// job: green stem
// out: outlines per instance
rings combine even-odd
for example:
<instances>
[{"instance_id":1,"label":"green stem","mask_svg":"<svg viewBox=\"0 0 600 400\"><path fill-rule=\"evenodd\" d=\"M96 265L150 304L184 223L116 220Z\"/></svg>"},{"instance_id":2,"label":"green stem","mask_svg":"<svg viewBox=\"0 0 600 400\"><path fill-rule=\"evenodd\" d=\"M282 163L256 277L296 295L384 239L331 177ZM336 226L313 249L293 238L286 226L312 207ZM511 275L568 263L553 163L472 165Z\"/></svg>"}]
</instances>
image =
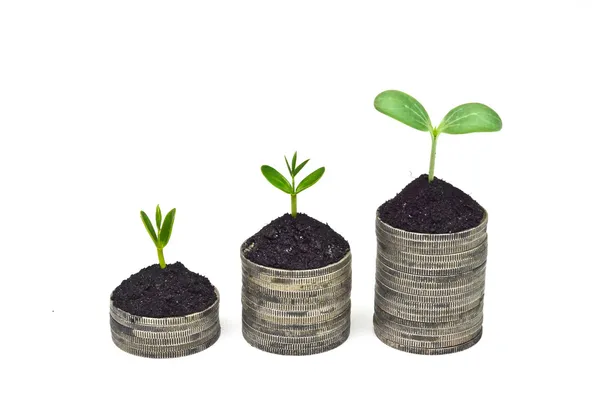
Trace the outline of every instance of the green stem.
<instances>
[{"instance_id":1,"label":"green stem","mask_svg":"<svg viewBox=\"0 0 600 400\"><path fill-rule=\"evenodd\" d=\"M292 176L292 190L293 194L291 194L291 209L292 209L291 213L292 217L296 218L297 212L297 202L296 195L295 178L296 177Z\"/></svg>"},{"instance_id":2,"label":"green stem","mask_svg":"<svg viewBox=\"0 0 600 400\"><path fill-rule=\"evenodd\" d=\"M291 197L291 209L292 209L291 213L292 217L294 217L295 218L297 214L297 201L296 194L292 194Z\"/></svg>"},{"instance_id":3,"label":"green stem","mask_svg":"<svg viewBox=\"0 0 600 400\"><path fill-rule=\"evenodd\" d=\"M160 267L161 269L165 269L166 267L166 265L163 253L163 249L161 248L157 248L158 255Z\"/></svg>"},{"instance_id":4,"label":"green stem","mask_svg":"<svg viewBox=\"0 0 600 400\"><path fill-rule=\"evenodd\" d=\"M434 177L435 160L437 140L438 136L436 131L435 128L431 135L432 137L432 144L430 158L429 172L428 181L431 182L433 181Z\"/></svg>"}]
</instances>

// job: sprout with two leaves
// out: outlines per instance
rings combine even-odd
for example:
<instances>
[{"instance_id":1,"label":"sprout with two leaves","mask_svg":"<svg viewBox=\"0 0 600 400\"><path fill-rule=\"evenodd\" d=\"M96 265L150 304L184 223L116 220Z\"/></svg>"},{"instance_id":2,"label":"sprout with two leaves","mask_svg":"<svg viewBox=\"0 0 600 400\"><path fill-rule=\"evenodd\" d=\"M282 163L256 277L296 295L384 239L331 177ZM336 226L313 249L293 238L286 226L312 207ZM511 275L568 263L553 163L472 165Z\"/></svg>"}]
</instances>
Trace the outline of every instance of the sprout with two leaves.
<instances>
[{"instance_id":1,"label":"sprout with two leaves","mask_svg":"<svg viewBox=\"0 0 600 400\"><path fill-rule=\"evenodd\" d=\"M175 208L168 212L163 221L161 210L159 205L157 204L155 216L157 228L156 232L151 221L145 212L141 211L140 213L142 221L147 231L155 245L156 246L158 255L160 268L165 270L166 265L163 253L163 249L169 242L175 217L176 210Z\"/></svg>"},{"instance_id":2,"label":"sprout with two leaves","mask_svg":"<svg viewBox=\"0 0 600 400\"><path fill-rule=\"evenodd\" d=\"M291 182L287 179L279 172L272 167L264 164L261 168L261 172L272 185L291 196L291 215L295 218L297 214L297 194L305 190L315 184L323 175L325 171L324 167L319 168L308 175L296 186L295 179L298 174L304 167L308 163L309 159L302 162L298 165L296 164L297 158L297 152L295 152L290 165L286 156L285 159L288 171L291 177Z\"/></svg>"},{"instance_id":3,"label":"sprout with two leaves","mask_svg":"<svg viewBox=\"0 0 600 400\"><path fill-rule=\"evenodd\" d=\"M446 115L437 127L433 126L427 112L419 102L408 94L394 90L389 90L381 93L375 98L374 105L377 110L413 128L430 133L432 140L428 181L432 182L434 178L434 171L437 140L440 133L457 134L463 134L475 132L488 132L499 131L502 127L502 121L496 112L486 105L478 103L467 103L454 108Z\"/></svg>"}]
</instances>

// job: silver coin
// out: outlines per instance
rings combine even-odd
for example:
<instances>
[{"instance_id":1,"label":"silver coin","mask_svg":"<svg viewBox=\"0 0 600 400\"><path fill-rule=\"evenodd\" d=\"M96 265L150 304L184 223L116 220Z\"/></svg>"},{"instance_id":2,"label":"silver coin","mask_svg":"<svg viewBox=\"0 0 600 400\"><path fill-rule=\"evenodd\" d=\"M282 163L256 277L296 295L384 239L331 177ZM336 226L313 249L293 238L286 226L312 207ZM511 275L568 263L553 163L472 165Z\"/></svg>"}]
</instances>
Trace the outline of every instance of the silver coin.
<instances>
[{"instance_id":1,"label":"silver coin","mask_svg":"<svg viewBox=\"0 0 600 400\"><path fill-rule=\"evenodd\" d=\"M376 295L375 306L393 316L403 319L418 322L440 323L445 322L455 321L463 319L468 315L479 313L479 307L483 307L483 298L481 301L474 304L472 309L461 311L451 309L449 310L430 311L407 309L381 299L377 293Z\"/></svg>"},{"instance_id":2,"label":"silver coin","mask_svg":"<svg viewBox=\"0 0 600 400\"><path fill-rule=\"evenodd\" d=\"M331 331L337 331L350 324L350 314L346 313L341 315L341 316L323 323L310 325L291 325L271 324L262 320L253 318L248 315L243 316L242 321L249 326L258 331L271 335L285 337L312 337L321 335Z\"/></svg>"},{"instance_id":3,"label":"silver coin","mask_svg":"<svg viewBox=\"0 0 600 400\"><path fill-rule=\"evenodd\" d=\"M400 292L421 295L455 295L476 290L485 286L485 263L482 267L467 274L451 277L444 276L438 277L423 277L397 272L391 273L391 271L385 268L376 268L376 279L384 283L388 286Z\"/></svg>"},{"instance_id":4,"label":"silver coin","mask_svg":"<svg viewBox=\"0 0 600 400\"><path fill-rule=\"evenodd\" d=\"M136 337L150 339L172 339L177 338L182 339L202 336L207 331L219 323L218 318L213 320L211 324L198 325L188 329L165 331L150 331L143 329L146 327L132 327L121 324L111 316L110 319L110 323L111 329L115 330L121 334Z\"/></svg>"},{"instance_id":5,"label":"silver coin","mask_svg":"<svg viewBox=\"0 0 600 400\"><path fill-rule=\"evenodd\" d=\"M305 306L301 306L296 309L280 309L285 307L274 308L273 304L264 302L258 304L242 294L242 305L267 319L274 317L292 319L302 319L313 322L321 322L334 317L342 313L347 308L350 303L350 298L348 297L339 301L328 303L317 308L309 309Z\"/></svg>"},{"instance_id":6,"label":"silver coin","mask_svg":"<svg viewBox=\"0 0 600 400\"><path fill-rule=\"evenodd\" d=\"M436 329L449 329L461 327L470 324L474 323L475 320L483 318L483 302L476 307L476 308L449 318L431 318L431 321L416 320L399 317L383 309L377 304L375 305L374 312L379 316L399 325L411 328Z\"/></svg>"},{"instance_id":7,"label":"silver coin","mask_svg":"<svg viewBox=\"0 0 600 400\"><path fill-rule=\"evenodd\" d=\"M333 307L330 309L323 312L288 312L274 311L266 309L262 309L258 310L252 306L249 306L248 303L243 303L242 312L243 315L247 315L277 324L293 326L294 325L310 325L324 323L333 319L344 313L348 312L351 306L350 300L347 303L342 305Z\"/></svg>"},{"instance_id":8,"label":"silver coin","mask_svg":"<svg viewBox=\"0 0 600 400\"><path fill-rule=\"evenodd\" d=\"M328 307L333 304L346 302L350 297L350 291L342 292L327 296L322 296L314 298L299 299L277 298L266 296L258 296L255 294L249 292L244 288L242 292L242 296L252 302L263 307L269 308L273 310L290 311L306 311L317 310Z\"/></svg>"},{"instance_id":9,"label":"silver coin","mask_svg":"<svg viewBox=\"0 0 600 400\"><path fill-rule=\"evenodd\" d=\"M376 297L395 307L411 312L423 313L433 315L438 314L458 313L472 309L483 299L484 295L475 296L462 301L453 301L446 297L440 297L437 302L430 303L408 300L399 296L394 292L385 289L378 283L376 283L375 290Z\"/></svg>"},{"instance_id":10,"label":"silver coin","mask_svg":"<svg viewBox=\"0 0 600 400\"><path fill-rule=\"evenodd\" d=\"M243 335L247 342L254 347L270 353L284 355L309 355L316 354L331 350L343 344L347 339L350 332L350 328L342 332L336 337L323 341L316 341L309 343L287 343L275 342L253 335L249 330L243 329Z\"/></svg>"},{"instance_id":11,"label":"silver coin","mask_svg":"<svg viewBox=\"0 0 600 400\"><path fill-rule=\"evenodd\" d=\"M347 308L347 310L341 314L331 319L324 321L312 324L284 323L271 321L263 318L259 315L247 312L243 313L242 319L251 325L254 324L259 325L265 329L257 329L266 332L269 330L277 330L281 332L288 333L293 336L306 336L312 334L309 332L318 331L325 331L333 329L343 324L351 318L350 308Z\"/></svg>"},{"instance_id":12,"label":"silver coin","mask_svg":"<svg viewBox=\"0 0 600 400\"><path fill-rule=\"evenodd\" d=\"M424 355L439 355L456 353L470 348L479 342L482 336L482 329L476 336L470 340L459 345L443 348L422 348L410 346L406 346L395 342L389 339L385 335L380 337L377 331L375 333L378 338L385 344L395 349L410 353Z\"/></svg>"},{"instance_id":13,"label":"silver coin","mask_svg":"<svg viewBox=\"0 0 600 400\"><path fill-rule=\"evenodd\" d=\"M351 264L351 255L350 251L339 261L320 268L307 270L289 270L273 268L264 266L254 263L247 259L244 255L249 249L241 248L241 258L243 267L247 270L254 270L263 275L269 275L277 278L290 279L307 279L318 278L335 272L341 269L346 268Z\"/></svg>"},{"instance_id":14,"label":"silver coin","mask_svg":"<svg viewBox=\"0 0 600 400\"><path fill-rule=\"evenodd\" d=\"M166 331L190 329L203 324L213 319L216 314L218 316L220 297L219 293L215 287L215 292L217 297L216 301L209 307L203 311L179 317L169 317L159 318L139 316L132 314L120 309L113 304L112 300L110 301L109 312L114 319L122 325L150 331Z\"/></svg>"},{"instance_id":15,"label":"silver coin","mask_svg":"<svg viewBox=\"0 0 600 400\"><path fill-rule=\"evenodd\" d=\"M254 278L245 273L242 274L242 281L244 285L253 286L260 288L265 288L268 290L276 292L291 292L295 293L312 292L326 290L332 287L339 286L352 281L352 270L346 269L344 274L336 276L337 277L317 283L309 283L298 281L293 284L291 283L272 283L265 280L257 279Z\"/></svg>"},{"instance_id":16,"label":"silver coin","mask_svg":"<svg viewBox=\"0 0 600 400\"><path fill-rule=\"evenodd\" d=\"M401 346L415 348L426 348L430 349L454 347L462 344L471 340L480 333L480 329L468 333L463 336L456 337L451 340L441 340L440 338L430 337L430 339L438 339L436 340L418 340L406 339L400 336L397 336L388 329L387 328L383 329L378 326L374 326L374 330L379 338L384 338Z\"/></svg>"},{"instance_id":17,"label":"silver coin","mask_svg":"<svg viewBox=\"0 0 600 400\"><path fill-rule=\"evenodd\" d=\"M138 356L152 358L176 358L194 354L207 349L217 342L220 336L220 329L217 334L209 341L198 345L194 347L190 347L182 349L176 349L170 346L166 347L165 346L159 347L135 346L122 341L113 335L113 341L117 347L126 352Z\"/></svg>"},{"instance_id":18,"label":"silver coin","mask_svg":"<svg viewBox=\"0 0 600 400\"><path fill-rule=\"evenodd\" d=\"M412 254L429 255L440 255L460 253L477 247L482 243L487 240L487 233L483 232L481 236L466 241L454 242L447 242L443 243L414 241L399 238L389 234L378 228L376 230L376 238L383 248L390 248Z\"/></svg>"},{"instance_id":19,"label":"silver coin","mask_svg":"<svg viewBox=\"0 0 600 400\"><path fill-rule=\"evenodd\" d=\"M309 277L291 277L273 276L272 272L264 273L263 270L255 267L250 267L243 263L242 264L242 268L243 276L251 279L258 284L277 285L294 288L299 287L297 290L303 290L303 286L308 290L321 288L323 283L333 282L344 279L351 276L351 262L348 262L338 269L326 274Z\"/></svg>"},{"instance_id":20,"label":"silver coin","mask_svg":"<svg viewBox=\"0 0 600 400\"><path fill-rule=\"evenodd\" d=\"M286 290L279 290L264 286L257 285L247 280L243 280L243 289L248 293L252 293L257 296L262 297L268 297L272 299L295 299L299 300L306 299L312 299L327 296L333 297L341 293L345 293L351 291L352 283L351 279L346 279L345 281L337 282L332 282L329 286L314 290L304 290L300 291L289 288Z\"/></svg>"},{"instance_id":21,"label":"silver coin","mask_svg":"<svg viewBox=\"0 0 600 400\"><path fill-rule=\"evenodd\" d=\"M258 328L254 327L244 321L242 322L243 329L254 337L259 338L263 341L284 344L302 344L319 342L323 342L337 337L344 331L350 328L350 320L347 320L346 323L336 328L322 332L316 335L306 336L301 336L283 335L278 332L276 333L271 333L259 330L262 327L254 325Z\"/></svg>"},{"instance_id":22,"label":"silver coin","mask_svg":"<svg viewBox=\"0 0 600 400\"><path fill-rule=\"evenodd\" d=\"M426 331L416 331L411 328L402 327L389 322L375 314L374 313L373 321L374 325L388 336L394 338L399 338L405 340L412 340L425 343L430 342L438 344L454 341L464 341L463 339L468 336L472 336L481 328L482 324L478 323L472 326L462 327L460 331L452 332L438 330Z\"/></svg>"},{"instance_id":23,"label":"silver coin","mask_svg":"<svg viewBox=\"0 0 600 400\"><path fill-rule=\"evenodd\" d=\"M487 222L487 212L483 220L478 226L471 229L460 232L447 234L431 234L410 232L392 227L381 220L377 214L376 219L376 234L386 240L410 247L415 247L419 254L443 254L461 252L467 250L483 237L486 236Z\"/></svg>"},{"instance_id":24,"label":"silver coin","mask_svg":"<svg viewBox=\"0 0 600 400\"><path fill-rule=\"evenodd\" d=\"M470 304L477 299L481 298L484 294L484 287L480 287L468 292L451 295L438 295L428 296L418 295L402 292L388 286L378 278L376 281L376 287L388 300L395 301L396 298L401 302L413 303L430 305L441 304L449 304L457 306L461 305Z\"/></svg>"},{"instance_id":25,"label":"silver coin","mask_svg":"<svg viewBox=\"0 0 600 400\"><path fill-rule=\"evenodd\" d=\"M394 252L394 250L384 251L378 245L377 254L377 265L385 267L393 271L399 271L415 275L457 275L471 271L483 265L487 259L487 240L480 247L461 253L457 253L449 255L413 255L408 253Z\"/></svg>"},{"instance_id":26,"label":"silver coin","mask_svg":"<svg viewBox=\"0 0 600 400\"><path fill-rule=\"evenodd\" d=\"M138 345L155 346L159 347L163 346L181 346L193 343L200 344L210 340L220 328L219 324L216 324L206 330L193 335L184 337L180 336L164 337L152 337L152 338L129 335L122 330L119 329L119 325L113 322L111 331L114 336L118 336L122 341L132 345Z\"/></svg>"},{"instance_id":27,"label":"silver coin","mask_svg":"<svg viewBox=\"0 0 600 400\"><path fill-rule=\"evenodd\" d=\"M483 313L476 314L463 320L439 323L426 323L416 324L412 321L408 321L400 319L378 309L374 311L374 322L383 325L389 325L394 329L403 332L407 334L416 335L432 336L437 335L446 335L460 333L473 327L482 325L483 321Z\"/></svg>"}]
</instances>

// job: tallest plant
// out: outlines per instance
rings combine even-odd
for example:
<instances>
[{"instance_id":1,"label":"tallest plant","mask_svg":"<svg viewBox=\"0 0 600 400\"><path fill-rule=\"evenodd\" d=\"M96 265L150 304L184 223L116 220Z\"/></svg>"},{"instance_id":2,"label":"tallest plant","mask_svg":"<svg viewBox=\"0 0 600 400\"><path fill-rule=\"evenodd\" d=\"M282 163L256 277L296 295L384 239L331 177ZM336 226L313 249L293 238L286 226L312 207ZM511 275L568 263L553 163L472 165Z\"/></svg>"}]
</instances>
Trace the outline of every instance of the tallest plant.
<instances>
[{"instance_id":1,"label":"tallest plant","mask_svg":"<svg viewBox=\"0 0 600 400\"><path fill-rule=\"evenodd\" d=\"M381 93L375 98L374 105L378 111L420 131L429 132L432 140L430 158L428 179L431 183L434 178L435 161L437 142L440 133L457 134L463 134L477 132L488 132L499 131L502 127L502 122L498 114L488 106L478 103L468 103L460 105L449 111L438 126L434 127L425 108L412 96L397 90L388 90Z\"/></svg>"}]
</instances>

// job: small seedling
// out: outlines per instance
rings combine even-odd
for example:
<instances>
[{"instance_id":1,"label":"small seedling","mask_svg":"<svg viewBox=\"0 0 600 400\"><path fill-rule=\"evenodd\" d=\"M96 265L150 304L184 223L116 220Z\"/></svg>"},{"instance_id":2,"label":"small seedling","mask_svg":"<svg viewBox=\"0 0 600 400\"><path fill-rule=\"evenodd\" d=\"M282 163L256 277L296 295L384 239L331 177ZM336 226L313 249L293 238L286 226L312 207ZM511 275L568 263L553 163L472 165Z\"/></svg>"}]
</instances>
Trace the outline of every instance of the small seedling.
<instances>
[{"instance_id":1,"label":"small seedling","mask_svg":"<svg viewBox=\"0 0 600 400\"><path fill-rule=\"evenodd\" d=\"M156 218L157 232L153 227L152 223L145 212L141 211L140 213L142 221L148 233L156 246L159 260L160 268L162 269L166 268L163 252L164 247L168 244L170 238L175 217L176 210L175 208L168 212L163 221L160 206L157 204L156 211Z\"/></svg>"},{"instance_id":2,"label":"small seedling","mask_svg":"<svg viewBox=\"0 0 600 400\"><path fill-rule=\"evenodd\" d=\"M290 165L286 156L285 159L288 171L291 177L291 183L279 172L273 168L267 165L263 165L261 168L262 173L271 184L282 191L291 195L291 213L292 217L296 217L297 213L297 194L312 186L321 178L325 171L324 166L314 171L307 176L296 186L295 183L295 179L297 175L304 167L308 163L309 159L302 162L298 165L296 165L297 157L297 152L295 152Z\"/></svg>"},{"instance_id":3,"label":"small seedling","mask_svg":"<svg viewBox=\"0 0 600 400\"><path fill-rule=\"evenodd\" d=\"M476 132L488 132L499 131L502 127L502 121L496 112L486 105L478 103L467 103L456 107L446 114L442 121L437 127L433 127L427 112L419 102L408 94L394 90L389 90L381 93L375 98L374 105L378 111L420 131L429 131L432 139L428 181L432 182L434 178L434 172L437 140L440 133L457 134L462 134Z\"/></svg>"}]
</instances>

